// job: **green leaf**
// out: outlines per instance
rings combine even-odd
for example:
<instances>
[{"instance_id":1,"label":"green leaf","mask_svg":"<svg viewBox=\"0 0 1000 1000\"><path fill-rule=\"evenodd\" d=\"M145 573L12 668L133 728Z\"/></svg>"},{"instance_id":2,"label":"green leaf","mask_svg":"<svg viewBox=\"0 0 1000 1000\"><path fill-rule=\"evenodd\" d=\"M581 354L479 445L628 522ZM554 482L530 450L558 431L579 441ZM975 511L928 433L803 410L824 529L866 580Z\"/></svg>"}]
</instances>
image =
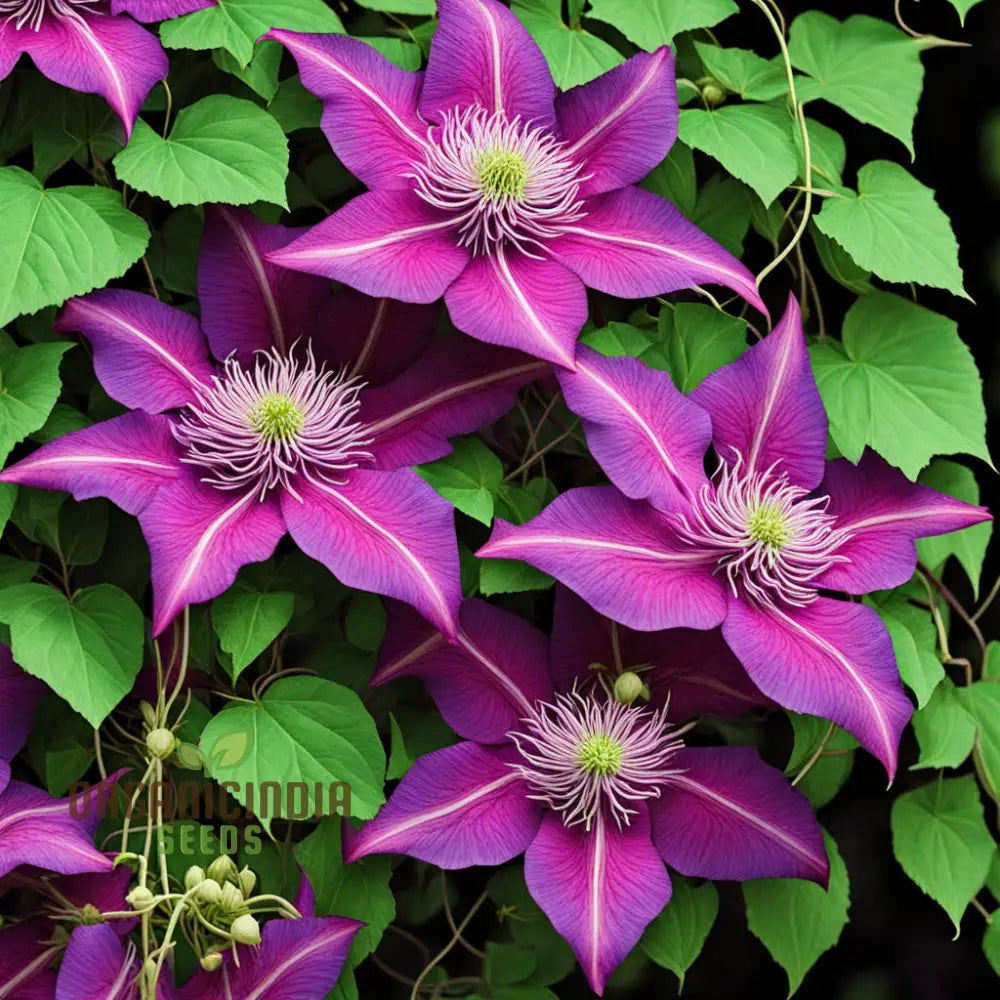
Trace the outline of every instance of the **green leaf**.
<instances>
[{"instance_id":1,"label":"green leaf","mask_svg":"<svg viewBox=\"0 0 1000 1000\"><path fill-rule=\"evenodd\" d=\"M839 727L835 727L831 736L826 739L830 726L829 721L818 717L788 712L794 735L794 745L789 761L785 768L785 773L790 779L799 774L823 743L823 753L812 764L807 772L799 778L797 786L808 798L814 809L818 809L832 800L849 776L853 768L857 740Z\"/></svg>"},{"instance_id":2,"label":"green leaf","mask_svg":"<svg viewBox=\"0 0 1000 1000\"><path fill-rule=\"evenodd\" d=\"M696 885L679 875L672 874L671 879L673 889L670 901L664 909L647 927L638 945L653 962L675 973L679 981L679 992L683 989L685 974L700 954L718 913L718 893L711 881Z\"/></svg>"},{"instance_id":3,"label":"green leaf","mask_svg":"<svg viewBox=\"0 0 1000 1000\"><path fill-rule=\"evenodd\" d=\"M812 76L812 80L797 82L799 100L826 99L863 123L874 125L901 140L913 156L912 129L923 82L923 70L920 58L922 43L886 21L864 15L854 15L841 23L827 13L808 11L792 21L789 34L789 53L793 66Z\"/></svg>"},{"instance_id":4,"label":"green leaf","mask_svg":"<svg viewBox=\"0 0 1000 1000\"><path fill-rule=\"evenodd\" d=\"M374 48L390 61L402 69L412 72L420 69L423 58L420 47L414 43L405 41L399 38L383 37L366 37L358 39Z\"/></svg>"},{"instance_id":5,"label":"green leaf","mask_svg":"<svg viewBox=\"0 0 1000 1000\"><path fill-rule=\"evenodd\" d=\"M673 309L665 307L660 312L658 326L661 342L642 355L641 359L654 366L667 370L678 389L688 394L710 373L740 356L746 349L746 324L739 319L720 312L712 307L696 303L680 303Z\"/></svg>"},{"instance_id":6,"label":"green leaf","mask_svg":"<svg viewBox=\"0 0 1000 1000\"><path fill-rule=\"evenodd\" d=\"M32 130L33 172L40 180L72 159L82 166L90 166L92 155L102 160L110 159L122 146L122 129L117 117L103 98L93 94L85 94L61 87L52 101L47 102L45 113L38 118Z\"/></svg>"},{"instance_id":7,"label":"green leaf","mask_svg":"<svg viewBox=\"0 0 1000 1000\"><path fill-rule=\"evenodd\" d=\"M873 291L870 272L858 266L847 252L840 244L826 236L811 222L808 229L821 264L826 272L837 282L859 296L868 294Z\"/></svg>"},{"instance_id":8,"label":"green leaf","mask_svg":"<svg viewBox=\"0 0 1000 1000\"><path fill-rule=\"evenodd\" d=\"M5 221L0 233L0 258L5 262L0 277L0 327L17 315L64 302L67 298L90 291L122 275L143 253L150 237L146 223L123 207L120 194L108 188L87 186L44 189L36 177L17 167L4 167L0 169L0 216Z\"/></svg>"},{"instance_id":9,"label":"green leaf","mask_svg":"<svg viewBox=\"0 0 1000 1000\"><path fill-rule=\"evenodd\" d=\"M714 175L699 189L695 209L689 219L720 243L726 249L736 256L742 256L742 244L750 223L750 205L752 197L745 186L733 178Z\"/></svg>"},{"instance_id":10,"label":"green leaf","mask_svg":"<svg viewBox=\"0 0 1000 1000\"><path fill-rule=\"evenodd\" d=\"M677 34L694 28L711 27L738 11L737 5L731 0L647 0L643 3L637 3L633 0L592 0L588 17L608 23L619 30L634 44L651 51L665 44L671 44Z\"/></svg>"},{"instance_id":11,"label":"green leaf","mask_svg":"<svg viewBox=\"0 0 1000 1000\"><path fill-rule=\"evenodd\" d=\"M40 678L95 727L99 726L129 691L142 664L144 632L143 613L126 593L107 583L77 591L71 603L62 592L40 584L26 583L3 590L0 620L10 626L12 651L17 662L28 672Z\"/></svg>"},{"instance_id":12,"label":"green leaf","mask_svg":"<svg viewBox=\"0 0 1000 1000\"><path fill-rule=\"evenodd\" d=\"M0 483L0 536L1 536L16 502L18 489L16 484L10 483ZM0 454L4 450L0 448Z\"/></svg>"},{"instance_id":13,"label":"green leaf","mask_svg":"<svg viewBox=\"0 0 1000 1000\"><path fill-rule=\"evenodd\" d=\"M792 136L792 120L785 109L772 105L727 105L712 111L697 109L682 109L679 116L678 133L684 143L713 157L730 173L747 183L759 195L767 207L787 185L794 181L798 173L796 149Z\"/></svg>"},{"instance_id":14,"label":"green leaf","mask_svg":"<svg viewBox=\"0 0 1000 1000\"><path fill-rule=\"evenodd\" d=\"M831 186L838 188L842 187L842 174L846 164L846 145L842 136L834 130L812 119L807 118L806 123L810 146L810 163L814 176L813 183L816 187ZM794 126L792 133L799 164L799 176L805 180L805 160L801 129Z\"/></svg>"},{"instance_id":15,"label":"green leaf","mask_svg":"<svg viewBox=\"0 0 1000 1000\"><path fill-rule=\"evenodd\" d=\"M345 633L349 642L360 649L377 653L385 635L387 624L387 617L383 601L375 594L363 592L356 592L349 598L344 623Z\"/></svg>"},{"instance_id":16,"label":"green leaf","mask_svg":"<svg viewBox=\"0 0 1000 1000\"><path fill-rule=\"evenodd\" d=\"M972 584L974 595L978 599L981 570L992 531L992 522L984 522L947 534L917 540L917 549L920 560L932 568L938 568L952 555L957 557ZM961 464L938 458L920 475L920 481L933 489L974 505L978 505L980 500L979 487L971 470Z\"/></svg>"},{"instance_id":17,"label":"green leaf","mask_svg":"<svg viewBox=\"0 0 1000 1000\"><path fill-rule=\"evenodd\" d=\"M972 899L984 884L995 849L995 844L985 824L982 805L974 775L938 780L900 796L893 804L891 818L894 853L905 873L928 895L942 906L954 924L958 936L962 914Z\"/></svg>"},{"instance_id":18,"label":"green leaf","mask_svg":"<svg viewBox=\"0 0 1000 1000\"><path fill-rule=\"evenodd\" d=\"M153 274L166 289L197 298L197 266L203 231L203 219L199 208L185 206L171 213L161 229L155 232L150 244L147 257Z\"/></svg>"},{"instance_id":19,"label":"green leaf","mask_svg":"<svg viewBox=\"0 0 1000 1000\"><path fill-rule=\"evenodd\" d=\"M919 182L900 165L883 159L866 163L858 172L858 194L847 191L842 197L828 197L814 220L820 230L840 244L859 266L890 282L911 282L949 290L954 294L966 297L955 238L948 218L936 203L933 191Z\"/></svg>"},{"instance_id":20,"label":"green leaf","mask_svg":"<svg viewBox=\"0 0 1000 1000\"><path fill-rule=\"evenodd\" d=\"M71 784L81 778L95 759L93 728L61 699L51 694L45 698L35 715L27 749L31 765L42 777L47 791L54 797L64 796Z\"/></svg>"},{"instance_id":21,"label":"green leaf","mask_svg":"<svg viewBox=\"0 0 1000 1000\"><path fill-rule=\"evenodd\" d=\"M412 765L416 758L410 754L406 746L403 733L394 715L390 711L389 715L390 727L390 753L387 766L386 779L391 781L401 779Z\"/></svg>"},{"instance_id":22,"label":"green leaf","mask_svg":"<svg viewBox=\"0 0 1000 1000\"><path fill-rule=\"evenodd\" d=\"M241 672L268 647L287 626L294 610L294 594L287 592L244 592L234 586L211 602L212 624L223 650L232 655L231 678L234 684Z\"/></svg>"},{"instance_id":23,"label":"green leaf","mask_svg":"<svg viewBox=\"0 0 1000 1000\"><path fill-rule=\"evenodd\" d=\"M92 422L88 416L69 406L57 402L50 413L42 427L30 434L30 439L38 443L48 443L66 434L92 426Z\"/></svg>"},{"instance_id":24,"label":"green leaf","mask_svg":"<svg viewBox=\"0 0 1000 1000\"><path fill-rule=\"evenodd\" d=\"M958 13L960 18L960 22L964 28L966 14L975 6L982 2L982 0L948 0ZM998 972L1000 975L1000 965L994 965ZM998 935L998 944L1000 944L1000 935Z\"/></svg>"},{"instance_id":25,"label":"green leaf","mask_svg":"<svg viewBox=\"0 0 1000 1000\"><path fill-rule=\"evenodd\" d=\"M790 995L798 989L805 975L823 953L835 945L848 921L849 897L848 873L832 838L824 833L826 849L830 862L830 885L828 891L809 881L798 879L769 879L748 881L742 885L749 929L762 942L776 962L784 969L788 977Z\"/></svg>"},{"instance_id":26,"label":"green leaf","mask_svg":"<svg viewBox=\"0 0 1000 1000\"><path fill-rule=\"evenodd\" d=\"M279 123L284 132L288 133L302 128L319 127L322 111L321 101L303 87L299 76L295 75L281 82L274 98L268 105L268 110Z\"/></svg>"},{"instance_id":27,"label":"green leaf","mask_svg":"<svg viewBox=\"0 0 1000 1000\"><path fill-rule=\"evenodd\" d=\"M464 513L487 525L491 525L494 508L494 499L503 479L504 472L502 463L478 437L470 436L452 440L452 453L433 462L417 467L417 472L437 492Z\"/></svg>"},{"instance_id":28,"label":"green leaf","mask_svg":"<svg viewBox=\"0 0 1000 1000\"><path fill-rule=\"evenodd\" d=\"M436 12L436 0L357 0L359 6L372 10L389 12L399 14L433 16Z\"/></svg>"},{"instance_id":29,"label":"green leaf","mask_svg":"<svg viewBox=\"0 0 1000 1000\"><path fill-rule=\"evenodd\" d=\"M235 76L266 101L271 101L277 93L279 68L284 50L280 43L273 41L264 41L257 44L250 62L244 65L226 49L218 49L213 52L213 61L221 70Z\"/></svg>"},{"instance_id":30,"label":"green leaf","mask_svg":"<svg viewBox=\"0 0 1000 1000\"><path fill-rule=\"evenodd\" d=\"M383 855L367 857L351 864L343 863L341 843L342 820L338 817L323 820L315 830L295 847L296 859L308 876L315 895L317 916L332 914L364 921L367 925L360 930L351 947L349 965L353 967L375 950L385 930L395 917L395 900L389 885L392 868L391 858Z\"/></svg>"},{"instance_id":31,"label":"green leaf","mask_svg":"<svg viewBox=\"0 0 1000 1000\"><path fill-rule=\"evenodd\" d=\"M584 30L570 29L562 19L562 0L512 0L511 8L538 44L545 56L557 86L564 90L586 83L624 61L623 56L608 43Z\"/></svg>"},{"instance_id":32,"label":"green leaf","mask_svg":"<svg viewBox=\"0 0 1000 1000\"><path fill-rule=\"evenodd\" d=\"M830 420L830 434L843 456L856 463L867 444L913 479L934 455L963 452L990 461L985 438L985 416L980 379L970 352L958 336L956 323L902 298L877 291L855 302L845 317L842 335L842 350L827 340L810 348L814 374Z\"/></svg>"},{"instance_id":33,"label":"green leaf","mask_svg":"<svg viewBox=\"0 0 1000 1000\"><path fill-rule=\"evenodd\" d=\"M643 181L641 186L666 198L677 206L684 215L690 218L694 211L698 195L696 174L692 149L680 141L676 141L668 154Z\"/></svg>"},{"instance_id":34,"label":"green leaf","mask_svg":"<svg viewBox=\"0 0 1000 1000\"><path fill-rule=\"evenodd\" d=\"M30 582L39 568L39 563L14 558L0 553L0 589L11 587L16 585Z\"/></svg>"},{"instance_id":35,"label":"green leaf","mask_svg":"<svg viewBox=\"0 0 1000 1000\"><path fill-rule=\"evenodd\" d=\"M106 500L98 498L81 501L64 503L60 508L58 529L59 551L68 566L87 566L95 564L103 553L108 534L109 516L109 506Z\"/></svg>"},{"instance_id":36,"label":"green leaf","mask_svg":"<svg viewBox=\"0 0 1000 1000\"><path fill-rule=\"evenodd\" d=\"M916 696L918 707L922 708L928 703L935 689L945 676L944 669L936 653L936 632L928 612L909 603L902 595L894 594L880 604L865 600L874 605L887 628L891 637L895 657L901 678Z\"/></svg>"},{"instance_id":37,"label":"green leaf","mask_svg":"<svg viewBox=\"0 0 1000 1000\"><path fill-rule=\"evenodd\" d=\"M639 356L654 343L646 332L626 323L613 322L605 326L585 333L581 338L584 344L607 357Z\"/></svg>"},{"instance_id":38,"label":"green leaf","mask_svg":"<svg viewBox=\"0 0 1000 1000\"><path fill-rule=\"evenodd\" d=\"M12 448L29 434L42 427L52 410L61 389L59 369L63 354L74 345L65 342L31 345L0 354L0 464L4 461Z\"/></svg>"},{"instance_id":39,"label":"green leaf","mask_svg":"<svg viewBox=\"0 0 1000 1000\"><path fill-rule=\"evenodd\" d=\"M789 87L786 69L782 59L778 56L768 60L749 50L737 48L723 48L709 44L695 41L694 46L707 72L731 91L736 93L745 100L770 101L788 92Z\"/></svg>"},{"instance_id":40,"label":"green leaf","mask_svg":"<svg viewBox=\"0 0 1000 1000\"><path fill-rule=\"evenodd\" d=\"M319 33L343 33L343 25L334 11L320 0L217 0L217 5L161 23L160 36L163 47L200 50L223 48L230 52L243 68L253 59L255 41L272 28Z\"/></svg>"},{"instance_id":41,"label":"green leaf","mask_svg":"<svg viewBox=\"0 0 1000 1000\"><path fill-rule=\"evenodd\" d=\"M373 817L384 800L382 783L385 767L384 751L374 723L357 694L345 687L317 677L293 676L277 680L268 687L260 700L252 704L234 702L207 723L201 743L209 774L217 780L239 784L233 795L246 807L248 803L247 782L259 790L262 782L278 782L282 793L278 809L268 800L266 809L258 809L259 799L250 805L267 831L273 819L287 814L290 783L305 783L304 802L309 815L330 815L329 785L344 782L350 785L350 814L365 819ZM321 791L319 802L314 791L318 783Z\"/></svg>"},{"instance_id":42,"label":"green leaf","mask_svg":"<svg viewBox=\"0 0 1000 1000\"><path fill-rule=\"evenodd\" d=\"M174 205L217 202L242 206L260 200L286 207L285 182L288 172L288 144L280 125L267 112L250 101L223 95L211 95L180 111L167 138L163 139L141 120L137 121L128 146L115 158L114 165L119 178L134 188L160 197Z\"/></svg>"},{"instance_id":43,"label":"green leaf","mask_svg":"<svg viewBox=\"0 0 1000 1000\"><path fill-rule=\"evenodd\" d=\"M537 478L528 481L525 485L506 483L501 486L496 498L497 505L496 514L515 524L523 524L537 515L548 501L554 499L556 494L551 482L543 478Z\"/></svg>"},{"instance_id":44,"label":"green leaf","mask_svg":"<svg viewBox=\"0 0 1000 1000\"><path fill-rule=\"evenodd\" d=\"M1000 909L993 911L991 922L986 925L982 945L984 954L993 970L1000 976ZM955 4L956 0L951 0Z\"/></svg>"},{"instance_id":45,"label":"green leaf","mask_svg":"<svg viewBox=\"0 0 1000 1000\"><path fill-rule=\"evenodd\" d=\"M939 684L926 704L915 712L911 722L920 748L920 756L917 763L911 766L911 770L926 768L957 768L967 759L972 750L976 732L976 723L965 707L965 697L946 676Z\"/></svg>"},{"instance_id":46,"label":"green leaf","mask_svg":"<svg viewBox=\"0 0 1000 1000\"><path fill-rule=\"evenodd\" d=\"M964 705L974 720L978 729L980 757L984 780L990 792L994 795L1000 793L1000 684L995 680L983 680L961 690Z\"/></svg>"},{"instance_id":47,"label":"green leaf","mask_svg":"<svg viewBox=\"0 0 1000 1000\"><path fill-rule=\"evenodd\" d=\"M554 578L529 564L517 560L495 559L482 559L480 565L480 591L485 597L500 593L512 593L535 590L546 590L554 584Z\"/></svg>"}]
</instances>

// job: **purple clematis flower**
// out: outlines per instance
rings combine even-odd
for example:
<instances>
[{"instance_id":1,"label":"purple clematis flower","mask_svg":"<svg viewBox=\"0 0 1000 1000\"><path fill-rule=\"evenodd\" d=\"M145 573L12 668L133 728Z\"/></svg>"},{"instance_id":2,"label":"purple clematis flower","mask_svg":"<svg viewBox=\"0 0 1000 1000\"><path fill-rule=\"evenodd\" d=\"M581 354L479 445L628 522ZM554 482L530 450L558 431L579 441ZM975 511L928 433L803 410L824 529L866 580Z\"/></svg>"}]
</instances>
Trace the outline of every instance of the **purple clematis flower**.
<instances>
[{"instance_id":1,"label":"purple clematis flower","mask_svg":"<svg viewBox=\"0 0 1000 1000\"><path fill-rule=\"evenodd\" d=\"M49 967L64 948L62 940L53 940L53 925L45 918L33 917L11 926L0 929L0 996L8 1000L54 1000L56 975Z\"/></svg>"},{"instance_id":2,"label":"purple clematis flower","mask_svg":"<svg viewBox=\"0 0 1000 1000\"><path fill-rule=\"evenodd\" d=\"M136 23L163 20L215 5L213 0L23 0L21 0L0 0L0 80L10 74L22 53L27 53L41 72L55 82L75 90L102 95L122 121L128 137L140 109L153 85L167 75L168 61L157 37Z\"/></svg>"},{"instance_id":3,"label":"purple clematis flower","mask_svg":"<svg viewBox=\"0 0 1000 1000\"><path fill-rule=\"evenodd\" d=\"M556 576L604 615L638 630L721 627L724 637L759 689L783 707L832 719L855 735L894 775L900 734L913 710L901 687L888 631L872 607L821 596L823 589L858 594L905 584L916 568L915 538L953 531L989 518L989 513L910 481L871 451L856 466L842 459L824 462L828 423L809 364L797 302L792 298L778 327L743 356L707 377L686 399L668 377L633 358L605 358L583 347L577 371L557 375L569 406L581 416L591 450L616 487L570 489L522 528L500 521L479 555L522 559ZM711 441L721 465L712 480L706 478L702 455Z\"/></svg>"},{"instance_id":4,"label":"purple clematis flower","mask_svg":"<svg viewBox=\"0 0 1000 1000\"><path fill-rule=\"evenodd\" d=\"M585 285L625 298L642 298L706 282L723 283L763 310L752 273L660 196L633 186L662 160L675 139L678 115L672 55L668 48L638 55L586 85L558 95L543 54L513 12L495 0L439 0L439 19L426 72L404 72L357 38L273 30L264 37L282 42L297 59L303 84L324 102L322 126L338 158L370 189L269 259L287 267L336 278L366 293L425 303L443 296L455 326L482 341L514 347L572 369L576 339L587 317Z\"/></svg>"},{"instance_id":5,"label":"purple clematis flower","mask_svg":"<svg viewBox=\"0 0 1000 1000\"><path fill-rule=\"evenodd\" d=\"M25 672L14 660L9 647L0 643L0 794L6 786L9 776L9 762L20 750L28 738L35 712L45 696L47 688L41 681Z\"/></svg>"},{"instance_id":6,"label":"purple clematis flower","mask_svg":"<svg viewBox=\"0 0 1000 1000\"><path fill-rule=\"evenodd\" d=\"M449 453L448 437L475 429L499 417L511 405L517 388L545 372L546 364L513 351L472 342L454 334L430 337L434 311L343 291L330 302L326 280L283 270L263 260L264 251L292 239L295 232L258 222L249 212L220 208L208 211L199 279L204 334L192 316L140 293L106 289L68 302L57 327L84 332L93 344L96 374L111 395L134 411L60 438L0 474L0 480L69 491L78 499L103 495L138 517L151 552L154 599L153 634L159 634L187 604L208 600L230 587L240 566L268 558L287 530L306 554L320 561L345 584L410 601L444 631L453 633L460 594L453 508L408 467ZM384 382L370 387L364 380L370 371ZM351 367L341 365L350 348Z\"/></svg>"},{"instance_id":7,"label":"purple clematis flower","mask_svg":"<svg viewBox=\"0 0 1000 1000\"><path fill-rule=\"evenodd\" d=\"M686 748L671 726L664 691L650 707L631 707L609 698L602 684L576 685L561 693L552 688L545 637L531 625L482 601L466 600L461 608L461 627L452 645L405 608L394 604L375 684L406 675L421 675L448 724L466 741L418 758L376 818L351 837L344 852L348 862L373 853L403 853L447 869L501 864L525 851L525 878L532 896L574 950L594 991L601 993L608 977L635 945L646 926L669 901L672 886L663 862L685 875L718 879L801 877L826 885L829 869L821 832L806 799L749 747ZM695 699L718 698L681 673L676 686ZM571 621L571 604L551 642L556 653ZM587 673L587 658L574 665L576 675Z\"/></svg>"}]
</instances>

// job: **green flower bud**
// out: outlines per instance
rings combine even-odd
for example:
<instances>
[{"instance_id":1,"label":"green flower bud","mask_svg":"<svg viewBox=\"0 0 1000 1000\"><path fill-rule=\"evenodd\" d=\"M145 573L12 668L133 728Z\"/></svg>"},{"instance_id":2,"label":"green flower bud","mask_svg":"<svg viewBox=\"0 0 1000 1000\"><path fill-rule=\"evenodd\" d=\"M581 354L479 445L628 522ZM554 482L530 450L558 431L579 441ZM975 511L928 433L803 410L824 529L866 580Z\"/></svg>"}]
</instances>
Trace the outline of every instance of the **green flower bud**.
<instances>
[{"instance_id":1,"label":"green flower bud","mask_svg":"<svg viewBox=\"0 0 1000 1000\"><path fill-rule=\"evenodd\" d=\"M645 686L639 675L631 671L625 671L616 678L614 686L614 696L617 701L626 705L630 705L642 695Z\"/></svg>"},{"instance_id":2,"label":"green flower bud","mask_svg":"<svg viewBox=\"0 0 1000 1000\"><path fill-rule=\"evenodd\" d=\"M137 910L144 909L152 903L154 896L152 892L147 888L143 886L135 886L126 896L126 901L133 909Z\"/></svg>"},{"instance_id":3,"label":"green flower bud","mask_svg":"<svg viewBox=\"0 0 1000 1000\"><path fill-rule=\"evenodd\" d=\"M185 889L188 891L195 888L205 881L206 877L205 870L198 866L193 866L188 868L185 874L184 881Z\"/></svg>"},{"instance_id":4,"label":"green flower bud","mask_svg":"<svg viewBox=\"0 0 1000 1000\"><path fill-rule=\"evenodd\" d=\"M199 963L202 969L210 972L218 970L221 966L223 960L222 955L217 952L209 952L200 958Z\"/></svg>"},{"instance_id":5,"label":"green flower bud","mask_svg":"<svg viewBox=\"0 0 1000 1000\"><path fill-rule=\"evenodd\" d=\"M221 895L219 903L220 907L225 911L231 913L239 912L246 909L242 893L233 883L227 882L221 888Z\"/></svg>"},{"instance_id":6,"label":"green flower bud","mask_svg":"<svg viewBox=\"0 0 1000 1000\"><path fill-rule=\"evenodd\" d=\"M232 859L227 855L221 855L212 861L207 870L207 877L214 880L221 885L230 879L234 879L238 876L238 871Z\"/></svg>"},{"instance_id":7,"label":"green flower bud","mask_svg":"<svg viewBox=\"0 0 1000 1000\"><path fill-rule=\"evenodd\" d=\"M245 866L238 874L237 879L238 884L244 898L248 898L252 896L257 883L257 878L254 872Z\"/></svg>"},{"instance_id":8,"label":"green flower bud","mask_svg":"<svg viewBox=\"0 0 1000 1000\"><path fill-rule=\"evenodd\" d=\"M178 743L177 739L170 730L163 728L157 728L150 731L146 738L146 746L148 751L152 756L162 760L168 758L174 751Z\"/></svg>"},{"instance_id":9,"label":"green flower bud","mask_svg":"<svg viewBox=\"0 0 1000 1000\"><path fill-rule=\"evenodd\" d=\"M218 882L211 879L207 879L196 888L195 897L198 901L208 904L218 904L222 898L222 889Z\"/></svg>"},{"instance_id":10,"label":"green flower bud","mask_svg":"<svg viewBox=\"0 0 1000 1000\"><path fill-rule=\"evenodd\" d=\"M140 701L140 710L144 721L149 730L157 729L157 722L155 710L151 704L146 701Z\"/></svg>"},{"instance_id":11,"label":"green flower bud","mask_svg":"<svg viewBox=\"0 0 1000 1000\"><path fill-rule=\"evenodd\" d=\"M706 104L713 107L723 102L727 92L723 84L712 77L707 77L698 81L701 91L701 95Z\"/></svg>"},{"instance_id":12,"label":"green flower bud","mask_svg":"<svg viewBox=\"0 0 1000 1000\"><path fill-rule=\"evenodd\" d=\"M244 914L234 920L230 928L230 934L235 942L247 945L256 945L260 943L261 939L259 924L255 918L249 914Z\"/></svg>"}]
</instances>

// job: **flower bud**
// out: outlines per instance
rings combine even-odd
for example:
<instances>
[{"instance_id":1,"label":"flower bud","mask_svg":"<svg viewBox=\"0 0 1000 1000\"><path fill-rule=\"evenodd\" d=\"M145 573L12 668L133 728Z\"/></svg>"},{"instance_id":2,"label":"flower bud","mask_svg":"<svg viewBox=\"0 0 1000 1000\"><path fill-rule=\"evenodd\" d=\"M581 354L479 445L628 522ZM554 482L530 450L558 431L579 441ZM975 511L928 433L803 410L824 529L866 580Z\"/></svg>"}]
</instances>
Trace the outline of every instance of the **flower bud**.
<instances>
[{"instance_id":1,"label":"flower bud","mask_svg":"<svg viewBox=\"0 0 1000 1000\"><path fill-rule=\"evenodd\" d=\"M616 678L614 686L614 696L617 701L626 705L630 705L642 695L645 686L639 675L631 671L625 671Z\"/></svg>"},{"instance_id":2,"label":"flower bud","mask_svg":"<svg viewBox=\"0 0 1000 1000\"><path fill-rule=\"evenodd\" d=\"M169 729L161 728L152 729L146 736L146 748L152 756L162 760L168 758L174 751L178 742L175 736Z\"/></svg>"},{"instance_id":3,"label":"flower bud","mask_svg":"<svg viewBox=\"0 0 1000 1000\"><path fill-rule=\"evenodd\" d=\"M126 901L133 909L137 910L144 909L152 903L154 896L152 892L147 888L140 885L132 889L126 896Z\"/></svg>"},{"instance_id":4,"label":"flower bud","mask_svg":"<svg viewBox=\"0 0 1000 1000\"><path fill-rule=\"evenodd\" d=\"M712 77L708 77L698 81L701 91L701 95L706 104L713 107L721 103L725 99L726 93L726 89L722 83Z\"/></svg>"},{"instance_id":5,"label":"flower bud","mask_svg":"<svg viewBox=\"0 0 1000 1000\"><path fill-rule=\"evenodd\" d=\"M197 887L195 894L195 898L201 902L208 904L218 904L222 898L222 889L218 882L211 879L207 879Z\"/></svg>"},{"instance_id":6,"label":"flower bud","mask_svg":"<svg viewBox=\"0 0 1000 1000\"><path fill-rule=\"evenodd\" d=\"M247 945L258 945L261 940L260 929L257 921L251 914L245 914L236 918L231 924L230 933L234 941Z\"/></svg>"},{"instance_id":7,"label":"flower bud","mask_svg":"<svg viewBox=\"0 0 1000 1000\"><path fill-rule=\"evenodd\" d=\"M221 885L229 879L234 879L238 876L238 871L232 859L227 855L221 855L212 861L207 870L207 877L214 880Z\"/></svg>"},{"instance_id":8,"label":"flower bud","mask_svg":"<svg viewBox=\"0 0 1000 1000\"><path fill-rule=\"evenodd\" d=\"M157 722L155 710L149 702L144 700L140 702L140 710L144 721L149 730L157 729Z\"/></svg>"},{"instance_id":9,"label":"flower bud","mask_svg":"<svg viewBox=\"0 0 1000 1000\"><path fill-rule=\"evenodd\" d=\"M239 889L232 883L228 882L221 887L221 896L219 902L220 907L225 911L230 913L239 911L245 909L243 896Z\"/></svg>"},{"instance_id":10,"label":"flower bud","mask_svg":"<svg viewBox=\"0 0 1000 1000\"><path fill-rule=\"evenodd\" d=\"M254 872L245 866L238 874L237 879L238 884L244 898L249 898L253 893L257 883L257 878Z\"/></svg>"},{"instance_id":11,"label":"flower bud","mask_svg":"<svg viewBox=\"0 0 1000 1000\"><path fill-rule=\"evenodd\" d=\"M146 993L151 996L156 996L157 970L157 961L151 956L145 959L142 968L142 974L145 980L147 986Z\"/></svg>"},{"instance_id":12,"label":"flower bud","mask_svg":"<svg viewBox=\"0 0 1000 1000\"><path fill-rule=\"evenodd\" d=\"M199 963L202 969L210 972L218 970L221 966L223 961L222 955L217 952L209 952L200 958Z\"/></svg>"},{"instance_id":13,"label":"flower bud","mask_svg":"<svg viewBox=\"0 0 1000 1000\"><path fill-rule=\"evenodd\" d=\"M193 866L188 868L185 874L184 881L185 889L188 891L195 888L205 881L206 877L205 870L198 866Z\"/></svg>"}]
</instances>

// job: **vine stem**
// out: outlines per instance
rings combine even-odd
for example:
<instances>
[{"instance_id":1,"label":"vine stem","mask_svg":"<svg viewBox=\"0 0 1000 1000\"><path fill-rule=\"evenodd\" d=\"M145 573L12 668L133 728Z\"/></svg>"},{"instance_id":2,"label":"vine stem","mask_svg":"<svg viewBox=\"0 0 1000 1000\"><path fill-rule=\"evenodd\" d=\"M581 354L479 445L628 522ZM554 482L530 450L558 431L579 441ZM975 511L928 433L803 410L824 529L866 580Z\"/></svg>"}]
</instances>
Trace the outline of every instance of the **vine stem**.
<instances>
[{"instance_id":1,"label":"vine stem","mask_svg":"<svg viewBox=\"0 0 1000 1000\"><path fill-rule=\"evenodd\" d=\"M951 592L930 570L924 563L918 562L918 570L930 583L969 628L972 632L980 649L981 656L985 659L986 653L986 642L982 632L975 621L968 613L963 606Z\"/></svg>"},{"instance_id":2,"label":"vine stem","mask_svg":"<svg viewBox=\"0 0 1000 1000\"><path fill-rule=\"evenodd\" d=\"M432 958L421 972L414 984L411 991L410 1000L417 1000L423 983L426 977L441 960L447 956L458 942L463 932L488 897L488 893L484 891L475 902L456 929L449 943L436 955Z\"/></svg>"},{"instance_id":3,"label":"vine stem","mask_svg":"<svg viewBox=\"0 0 1000 1000\"><path fill-rule=\"evenodd\" d=\"M456 936L458 943L470 953L481 959L485 958L486 953L482 950L469 943L461 934L456 925L450 906L448 899L448 894L447 877L446 872L442 869L441 879L443 907L446 918L452 933Z\"/></svg>"},{"instance_id":4,"label":"vine stem","mask_svg":"<svg viewBox=\"0 0 1000 1000\"><path fill-rule=\"evenodd\" d=\"M825 734L816 749L790 784L794 787L801 781L817 762L822 755L828 742L832 737L836 727L835 723L831 721Z\"/></svg>"},{"instance_id":5,"label":"vine stem","mask_svg":"<svg viewBox=\"0 0 1000 1000\"><path fill-rule=\"evenodd\" d=\"M812 184L812 162L810 145L804 110L797 97L793 69L783 29L772 10L774 0L751 0L764 14L771 26L778 40L787 75L792 108L799 126L802 138L805 180L803 213L798 226L789 242L757 276L758 288L766 276L779 266L800 242L811 217L813 191Z\"/></svg>"}]
</instances>

